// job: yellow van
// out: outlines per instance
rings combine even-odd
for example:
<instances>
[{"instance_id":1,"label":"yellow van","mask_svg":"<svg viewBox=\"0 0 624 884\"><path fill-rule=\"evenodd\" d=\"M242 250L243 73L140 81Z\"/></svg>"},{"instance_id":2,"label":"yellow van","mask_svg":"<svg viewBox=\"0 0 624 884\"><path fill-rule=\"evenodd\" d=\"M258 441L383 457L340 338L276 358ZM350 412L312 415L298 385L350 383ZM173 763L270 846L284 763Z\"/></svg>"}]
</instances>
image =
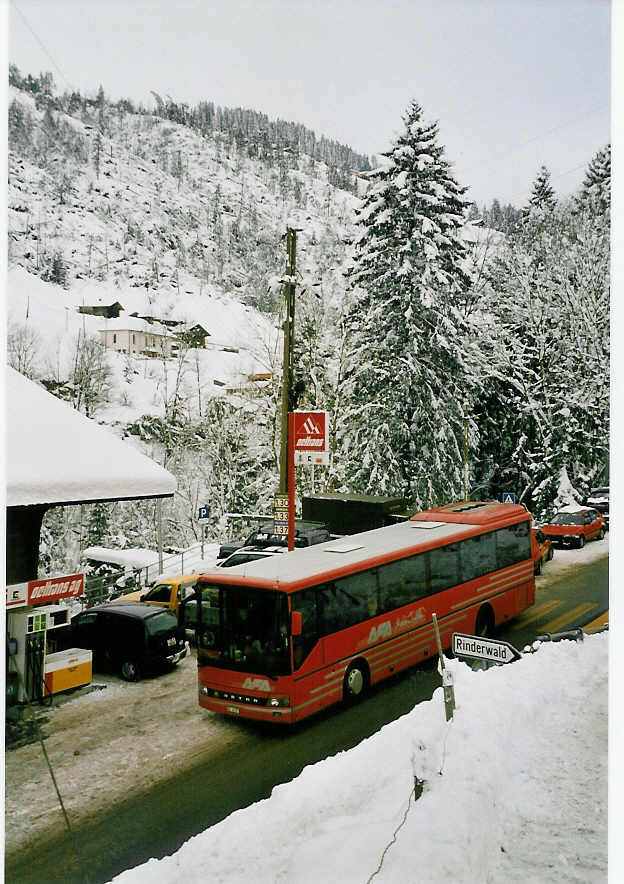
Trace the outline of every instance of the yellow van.
<instances>
[{"instance_id":1,"label":"yellow van","mask_svg":"<svg viewBox=\"0 0 624 884\"><path fill-rule=\"evenodd\" d=\"M195 585L200 575L195 574L182 575L167 577L157 581L151 588L143 589L123 595L115 600L116 602L123 601L138 601L157 606L168 608L176 613L180 622L179 612L180 602L186 599L194 590Z\"/></svg>"}]
</instances>

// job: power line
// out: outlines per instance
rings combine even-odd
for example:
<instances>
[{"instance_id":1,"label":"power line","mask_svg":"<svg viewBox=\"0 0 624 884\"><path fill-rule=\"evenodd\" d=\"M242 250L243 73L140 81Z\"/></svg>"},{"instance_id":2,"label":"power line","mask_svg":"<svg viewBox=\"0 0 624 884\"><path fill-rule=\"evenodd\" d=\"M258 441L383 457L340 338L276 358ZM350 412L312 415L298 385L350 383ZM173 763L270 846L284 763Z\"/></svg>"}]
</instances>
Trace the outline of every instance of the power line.
<instances>
[{"instance_id":1,"label":"power line","mask_svg":"<svg viewBox=\"0 0 624 884\"><path fill-rule=\"evenodd\" d=\"M481 163L475 165L468 169L468 173L489 164L493 161L498 161L505 158L511 154L533 143L549 136L585 118L601 111L611 106L606 103L575 116L574 118L536 135L524 141L510 146L494 156L490 156Z\"/></svg>"},{"instance_id":2,"label":"power line","mask_svg":"<svg viewBox=\"0 0 624 884\"><path fill-rule=\"evenodd\" d=\"M39 44L44 52L50 60L69 89L73 89L73 88L59 67L54 59L30 24L14 0L11 7L16 10L28 29Z\"/></svg>"}]
</instances>

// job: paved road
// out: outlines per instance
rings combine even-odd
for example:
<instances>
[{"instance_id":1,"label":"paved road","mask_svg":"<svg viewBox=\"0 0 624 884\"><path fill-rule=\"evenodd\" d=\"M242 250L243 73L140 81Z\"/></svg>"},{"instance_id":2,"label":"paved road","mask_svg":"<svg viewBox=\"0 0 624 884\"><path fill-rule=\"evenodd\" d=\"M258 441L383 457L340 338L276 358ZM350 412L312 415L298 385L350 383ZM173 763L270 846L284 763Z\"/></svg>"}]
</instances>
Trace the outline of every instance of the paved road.
<instances>
[{"instance_id":1,"label":"paved road","mask_svg":"<svg viewBox=\"0 0 624 884\"><path fill-rule=\"evenodd\" d=\"M336 707L288 731L236 721L245 738L230 748L198 758L194 770L157 784L150 792L130 799L111 812L74 831L74 841L68 836L51 842L34 845L27 855L12 857L6 868L6 884L62 884L106 882L124 869L137 865L155 855L161 857L177 850L184 841L227 816L231 812L269 796L273 786L296 777L306 765L353 746L431 695L441 682L433 662L388 680L360 705L350 708ZM558 579L538 581L536 605L498 635L520 649L541 632L553 632L589 622L608 607L608 561L606 557L564 573Z\"/></svg>"}]
</instances>

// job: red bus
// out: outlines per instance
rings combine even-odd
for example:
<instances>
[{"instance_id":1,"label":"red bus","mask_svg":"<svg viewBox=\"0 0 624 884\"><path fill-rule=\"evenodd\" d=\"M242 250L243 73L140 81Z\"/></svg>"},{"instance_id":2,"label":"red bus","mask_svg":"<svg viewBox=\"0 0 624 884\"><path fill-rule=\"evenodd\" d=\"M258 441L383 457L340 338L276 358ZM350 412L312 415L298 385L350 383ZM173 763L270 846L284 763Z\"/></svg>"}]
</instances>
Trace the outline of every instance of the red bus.
<instances>
[{"instance_id":1,"label":"red bus","mask_svg":"<svg viewBox=\"0 0 624 884\"><path fill-rule=\"evenodd\" d=\"M417 513L410 520L228 568L202 574L196 588L202 600L197 612L198 686L200 706L217 712L254 719L292 723L341 700L356 700L373 684L437 653L431 614L436 613L443 647L450 648L453 632L484 635L535 603L534 565L531 548L531 515L522 505L463 502Z\"/></svg>"}]
</instances>

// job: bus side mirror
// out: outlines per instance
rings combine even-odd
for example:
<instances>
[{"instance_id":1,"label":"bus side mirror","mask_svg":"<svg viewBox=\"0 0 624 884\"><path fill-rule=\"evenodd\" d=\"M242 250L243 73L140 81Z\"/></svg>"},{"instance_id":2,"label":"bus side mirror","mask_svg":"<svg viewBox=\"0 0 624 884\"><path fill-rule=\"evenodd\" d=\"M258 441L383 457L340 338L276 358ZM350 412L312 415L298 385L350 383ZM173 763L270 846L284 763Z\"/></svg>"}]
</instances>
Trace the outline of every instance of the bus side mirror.
<instances>
[{"instance_id":1,"label":"bus side mirror","mask_svg":"<svg viewBox=\"0 0 624 884\"><path fill-rule=\"evenodd\" d=\"M291 620L291 632L293 636L298 636L302 634L302 611L292 611Z\"/></svg>"}]
</instances>

